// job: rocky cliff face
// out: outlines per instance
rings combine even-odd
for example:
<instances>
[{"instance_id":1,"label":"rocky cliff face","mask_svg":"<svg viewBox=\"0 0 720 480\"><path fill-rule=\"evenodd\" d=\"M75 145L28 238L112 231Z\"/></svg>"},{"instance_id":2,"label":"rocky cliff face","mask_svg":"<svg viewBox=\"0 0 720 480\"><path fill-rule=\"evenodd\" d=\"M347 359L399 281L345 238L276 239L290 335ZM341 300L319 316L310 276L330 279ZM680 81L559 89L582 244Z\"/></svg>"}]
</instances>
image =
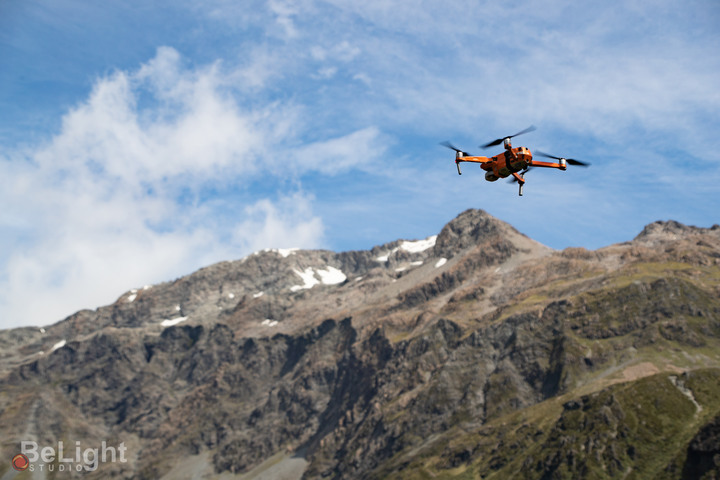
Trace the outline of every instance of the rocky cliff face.
<instances>
[{"instance_id":1,"label":"rocky cliff face","mask_svg":"<svg viewBox=\"0 0 720 480\"><path fill-rule=\"evenodd\" d=\"M220 263L169 283L130 290L109 306L80 312L50 327L0 331L0 430L2 434L0 474L11 475L10 460L27 440L41 445L125 445L128 461L100 462L96 471L59 471L59 460L34 462L36 478L412 478L443 477L608 478L615 477L716 478L720 467L720 227L702 229L665 221L649 225L633 241L593 251L575 248L555 253L480 210L468 210L452 221L436 236L417 241L396 241L364 252L263 251L238 261Z\"/></svg>"}]
</instances>

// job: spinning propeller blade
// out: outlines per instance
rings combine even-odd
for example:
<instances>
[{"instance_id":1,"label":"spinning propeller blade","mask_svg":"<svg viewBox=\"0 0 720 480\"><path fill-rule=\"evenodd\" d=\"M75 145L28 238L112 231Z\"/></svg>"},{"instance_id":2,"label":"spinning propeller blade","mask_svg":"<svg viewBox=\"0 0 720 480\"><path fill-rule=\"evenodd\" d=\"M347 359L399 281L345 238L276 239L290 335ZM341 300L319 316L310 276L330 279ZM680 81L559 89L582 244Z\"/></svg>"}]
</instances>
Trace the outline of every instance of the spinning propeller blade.
<instances>
[{"instance_id":1,"label":"spinning propeller blade","mask_svg":"<svg viewBox=\"0 0 720 480\"><path fill-rule=\"evenodd\" d=\"M440 143L440 145L445 146L445 147L455 151L463 156L469 156L469 154L468 153L461 150L456 147L448 141L445 141Z\"/></svg>"},{"instance_id":2,"label":"spinning propeller blade","mask_svg":"<svg viewBox=\"0 0 720 480\"><path fill-rule=\"evenodd\" d=\"M557 160L564 160L570 165L581 166L586 167L592 164L585 162L579 160L559 157L539 151L534 152L538 155L549 158Z\"/></svg>"},{"instance_id":3,"label":"spinning propeller blade","mask_svg":"<svg viewBox=\"0 0 720 480\"><path fill-rule=\"evenodd\" d=\"M511 136L509 136L497 139L491 142L481 146L481 148L487 148L499 145L507 138L513 138L520 135L534 131L536 128L535 126L531 126Z\"/></svg>"}]
</instances>

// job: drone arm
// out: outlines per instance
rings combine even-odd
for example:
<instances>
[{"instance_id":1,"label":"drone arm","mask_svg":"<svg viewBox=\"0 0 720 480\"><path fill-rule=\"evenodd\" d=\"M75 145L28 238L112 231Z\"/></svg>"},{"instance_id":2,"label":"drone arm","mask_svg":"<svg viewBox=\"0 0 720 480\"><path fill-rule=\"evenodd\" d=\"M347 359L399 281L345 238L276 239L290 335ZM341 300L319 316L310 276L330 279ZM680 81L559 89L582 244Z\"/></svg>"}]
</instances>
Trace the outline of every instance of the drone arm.
<instances>
[{"instance_id":1,"label":"drone arm","mask_svg":"<svg viewBox=\"0 0 720 480\"><path fill-rule=\"evenodd\" d=\"M532 167L553 168L557 168L561 170L566 170L567 166L565 162L551 162L537 161L533 159L527 164Z\"/></svg>"},{"instance_id":2,"label":"drone arm","mask_svg":"<svg viewBox=\"0 0 720 480\"><path fill-rule=\"evenodd\" d=\"M458 174L462 174L460 167L460 162L467 162L483 164L488 162L492 159L486 157L476 156L458 156L455 160L456 165L458 172Z\"/></svg>"},{"instance_id":3,"label":"drone arm","mask_svg":"<svg viewBox=\"0 0 720 480\"><path fill-rule=\"evenodd\" d=\"M481 164L489 162L491 159L487 157L472 157L469 155L462 156L458 154L455 158L455 165L458 170L458 175L462 175L462 171L460 171L460 163L463 162L477 163Z\"/></svg>"},{"instance_id":4,"label":"drone arm","mask_svg":"<svg viewBox=\"0 0 720 480\"><path fill-rule=\"evenodd\" d=\"M481 164L486 163L492 160L491 158L479 156L463 156L465 157L460 157L456 159L456 163L463 162L479 163Z\"/></svg>"}]
</instances>

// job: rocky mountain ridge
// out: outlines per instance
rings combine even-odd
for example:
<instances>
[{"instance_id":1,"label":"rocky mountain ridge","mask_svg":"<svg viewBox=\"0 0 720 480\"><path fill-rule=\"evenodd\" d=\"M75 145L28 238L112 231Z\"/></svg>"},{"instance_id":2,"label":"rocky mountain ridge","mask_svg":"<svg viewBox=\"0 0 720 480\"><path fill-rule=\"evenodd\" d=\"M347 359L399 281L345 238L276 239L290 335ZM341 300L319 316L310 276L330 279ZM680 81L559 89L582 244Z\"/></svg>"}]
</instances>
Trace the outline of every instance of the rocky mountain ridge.
<instances>
[{"instance_id":1,"label":"rocky mountain ridge","mask_svg":"<svg viewBox=\"0 0 720 480\"><path fill-rule=\"evenodd\" d=\"M133 458L126 463L103 464L93 475L105 478L465 478L518 476L528 478L610 478L622 474L638 477L699 478L720 469L720 443L717 427L720 403L720 226L704 229L666 221L648 225L634 240L593 251L577 248L553 252L481 210L467 210L435 236L419 241L396 241L363 252L265 251L234 262L222 262L175 281L125 292L113 305L75 314L50 327L0 331L0 426L3 454L10 459L24 439L50 444L61 438L124 442ZM657 458L658 437L674 439L663 443L662 458Z\"/></svg>"}]
</instances>

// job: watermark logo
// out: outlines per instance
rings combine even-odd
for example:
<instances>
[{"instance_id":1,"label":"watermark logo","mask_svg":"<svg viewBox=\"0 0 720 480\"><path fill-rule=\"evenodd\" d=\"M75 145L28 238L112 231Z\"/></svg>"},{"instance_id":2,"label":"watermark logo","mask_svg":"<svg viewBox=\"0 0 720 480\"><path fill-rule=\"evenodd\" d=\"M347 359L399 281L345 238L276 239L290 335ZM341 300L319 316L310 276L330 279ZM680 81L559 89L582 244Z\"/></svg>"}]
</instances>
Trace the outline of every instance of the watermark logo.
<instances>
[{"instance_id":1,"label":"watermark logo","mask_svg":"<svg viewBox=\"0 0 720 480\"><path fill-rule=\"evenodd\" d=\"M28 470L32 472L36 471L55 472L70 471L74 470L78 472L87 471L85 472L95 471L101 463L127 462L126 454L127 448L123 442L116 446L108 446L104 440L99 448L82 448L80 441L75 442L75 448L66 448L64 441L59 441L56 446L45 446L41 448L36 441L21 441L21 453L16 455L12 459L12 465L15 470L20 471Z\"/></svg>"},{"instance_id":2,"label":"watermark logo","mask_svg":"<svg viewBox=\"0 0 720 480\"><path fill-rule=\"evenodd\" d=\"M21 453L16 455L12 458L12 465L15 470L19 471L23 471L28 468L30 464L29 460L27 456Z\"/></svg>"}]
</instances>

